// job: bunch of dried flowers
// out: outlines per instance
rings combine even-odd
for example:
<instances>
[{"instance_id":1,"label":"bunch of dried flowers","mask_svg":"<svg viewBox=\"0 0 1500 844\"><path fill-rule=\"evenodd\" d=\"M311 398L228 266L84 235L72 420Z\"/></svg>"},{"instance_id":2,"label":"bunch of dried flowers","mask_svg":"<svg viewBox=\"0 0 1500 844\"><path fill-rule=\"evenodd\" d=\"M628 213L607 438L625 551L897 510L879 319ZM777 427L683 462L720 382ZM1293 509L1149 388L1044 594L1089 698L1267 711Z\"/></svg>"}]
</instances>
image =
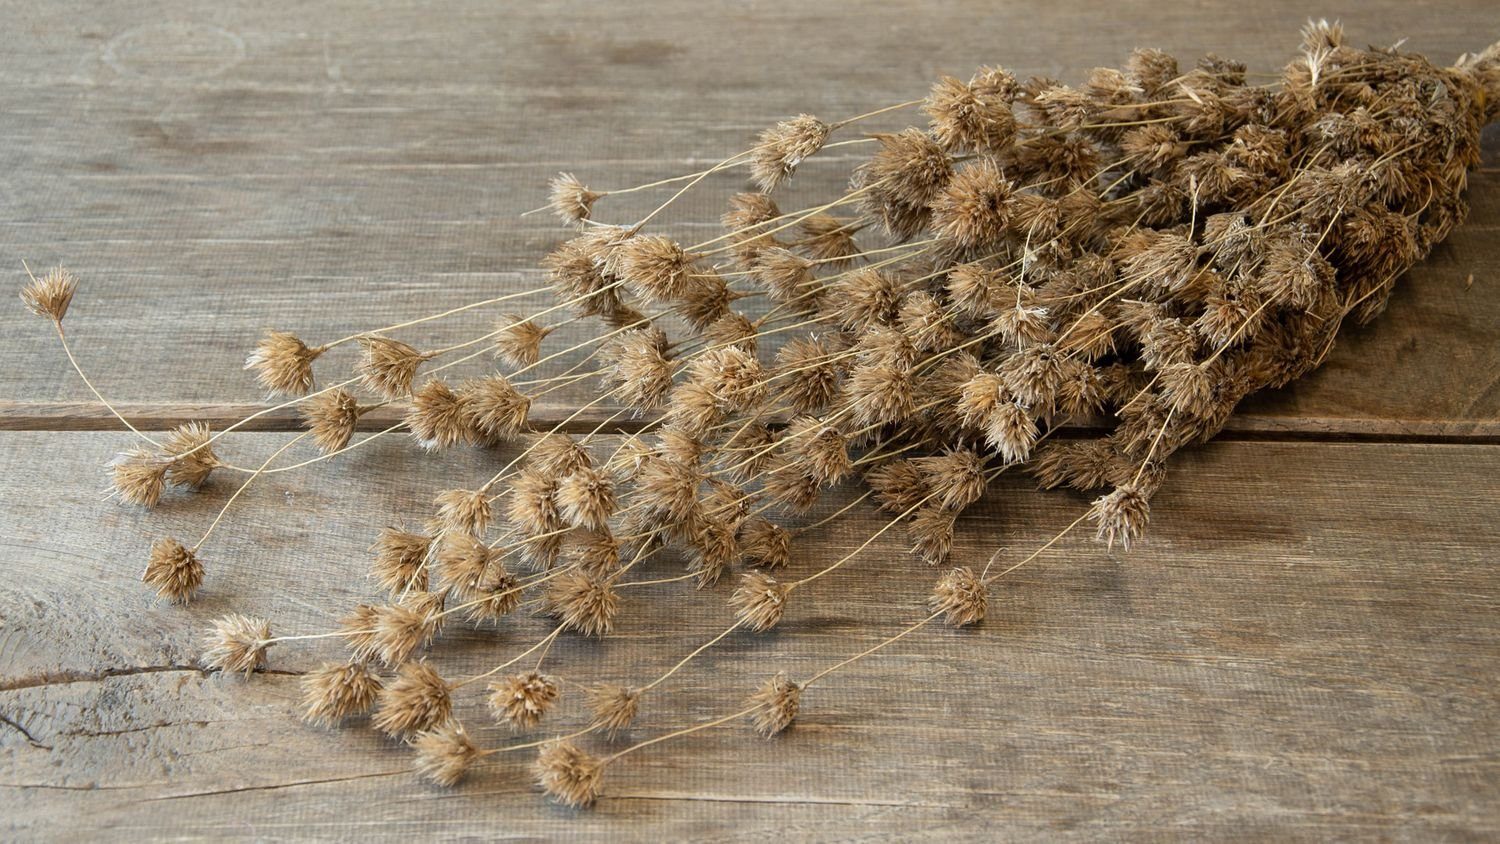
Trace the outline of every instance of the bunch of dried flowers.
<instances>
[{"instance_id":1,"label":"bunch of dried flowers","mask_svg":"<svg viewBox=\"0 0 1500 844\"><path fill-rule=\"evenodd\" d=\"M1364 323L1382 311L1399 277L1463 220L1466 170L1477 165L1479 129L1500 116L1500 44L1445 68L1399 49L1353 49L1335 24L1306 27L1301 54L1268 84L1250 84L1243 64L1209 55L1187 70L1159 50L1141 50L1075 86L991 68L935 83L927 97L832 123L803 114L768 128L753 147L702 172L624 190L596 191L567 173L552 182L549 208L577 232L543 260L556 304L527 315L504 313L493 331L450 347L422 350L388 335L406 327L525 297L518 292L314 346L287 332L269 332L245 362L261 386L298 408L307 427L254 469L224 463L214 450L226 433L191 423L158 440L121 420L141 442L111 462L114 491L126 502L155 507L168 487L197 488L216 470L246 478L198 541L156 540L142 578L166 600L188 602L212 569L198 555L227 509L255 479L340 454L404 428L423 450L525 443L484 483L436 492L422 528L386 527L376 536L371 574L387 596L352 608L334 631L277 637L264 620L229 614L207 633L205 664L224 671L255 672L278 642L339 639L348 654L304 676L305 718L326 725L369 713L371 726L410 743L421 776L447 786L498 753L536 748L536 781L552 798L576 806L594 802L607 765L643 748L740 718L768 737L792 725L808 687L938 620L960 627L984 620L993 582L1035 559L1086 521L1104 543L1128 545L1142 536L1170 454L1217 433L1244 396L1297 379L1323 362L1346 319ZM776 673L729 714L596 756L576 743L588 735L605 742L632 724L656 689L734 631L765 632L795 616L794 594L853 561L885 532L901 528L924 563L947 565L958 517L1012 466L1032 472L1043 486L1098 491L1090 508L1048 543L1008 566L948 567L927 597L928 614L892 636L799 682ZM542 669L556 639L610 635L630 587L664 582L630 574L667 547L686 556L684 580L705 589L738 567L724 629L646 683L587 687L590 725L572 734L482 748L453 714L455 695L478 683L496 720L515 731L535 731L557 704L564 684ZM549 635L476 676L446 679L423 656L451 622L491 625L526 605L557 621ZM686 246L645 225L710 174L746 166L756 189L730 198L721 235ZM892 518L836 562L790 577L797 539L869 498ZM772 196L807 160L834 146L870 146L842 196L786 213ZM583 436L530 424L537 398L590 378L603 386L567 420L606 402L617 410ZM611 195L681 184L672 197L640 221L624 227L595 219ZM26 304L61 328L77 281L59 268L24 289ZM862 481L866 493L826 519L791 527L830 486ZM354 373L322 388L314 370L327 350L354 342L362 351ZM847 137L867 118L920 106L926 125ZM545 348L558 325L592 318L604 328L569 349ZM394 402L406 408L400 423L355 442L362 415ZM457 381L441 372L492 352L504 369ZM324 455L292 465L272 465L305 437ZM1063 425L1086 422L1096 436L1051 439ZM642 421L612 438L626 413Z\"/></svg>"}]
</instances>

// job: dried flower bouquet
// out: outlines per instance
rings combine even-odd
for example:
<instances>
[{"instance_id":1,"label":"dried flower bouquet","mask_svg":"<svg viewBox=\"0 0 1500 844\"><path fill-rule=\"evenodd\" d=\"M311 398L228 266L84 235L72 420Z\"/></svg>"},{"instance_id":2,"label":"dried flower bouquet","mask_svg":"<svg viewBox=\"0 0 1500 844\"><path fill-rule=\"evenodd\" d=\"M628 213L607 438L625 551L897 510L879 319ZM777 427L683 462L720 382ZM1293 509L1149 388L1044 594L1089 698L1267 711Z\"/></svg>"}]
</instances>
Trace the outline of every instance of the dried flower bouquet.
<instances>
[{"instance_id":1,"label":"dried flower bouquet","mask_svg":"<svg viewBox=\"0 0 1500 844\"><path fill-rule=\"evenodd\" d=\"M420 349L392 337L403 328L523 298L526 290L312 346L288 332L269 332L245 362L261 386L298 408L306 424L257 467L239 467L218 457L227 433L191 423L158 439L121 420L140 442L111 463L114 492L129 503L155 507L169 487L196 488L217 471L244 478L195 542L163 537L151 546L142 579L166 601L189 602L214 564L204 546L240 494L256 480L327 459L403 429L425 450L523 443L486 481L435 493L424 528L379 530L371 572L387 596L351 608L337 629L278 636L264 620L231 613L208 631L204 664L228 672L255 672L273 645L297 641L346 651L304 678L306 720L329 725L368 714L370 725L411 745L420 775L445 786L510 751L536 749L535 780L556 801L585 806L599 795L604 771L629 753L741 718L768 737L792 725L808 687L937 621L963 627L985 619L992 585L1088 522L1104 543L1128 545L1142 536L1170 454L1216 434L1245 395L1295 380L1323 362L1346 319L1364 323L1382 311L1399 277L1464 219L1466 171L1479 163L1479 130L1500 115L1500 44L1443 68L1409 52L1348 47L1337 24L1307 26L1300 56L1258 84L1241 64L1209 55L1189 70L1161 51L1136 50L1121 69L1098 68L1078 87L986 66L967 81L945 76L926 97L831 123L803 114L768 128L753 147L704 171L623 190L596 192L569 174L551 184L550 209L577 232L543 260L557 304L527 315L504 314L493 331L447 348ZM651 694L734 631L764 632L795 618L795 597L899 527L926 564L946 565L958 516L1012 466L1032 472L1043 486L1097 491L1092 505L1053 539L1021 558L947 569L903 631L800 680L778 673L722 716L609 751L584 751L582 739L604 745L649 709ZM605 637L637 585L641 563L671 548L686 556L685 587L709 588L737 568L722 633L684 646L681 661L634 685L585 685L591 723L575 733L483 748L452 715L457 695L483 694L496 721L535 731L564 693L560 676L542 670L559 636ZM551 633L473 677L446 678L422 657L449 624L493 625L524 606L556 619ZM688 246L647 230L650 221L710 174L745 167L757 189L731 197L722 234ZM772 195L807 158L841 145L870 149L843 194L811 207L783 212ZM891 519L843 557L812 571L795 563L797 539L871 498ZM595 378L604 386L567 421L598 405L620 408L583 436L533 427L528 416L538 397ZM21 295L73 355L62 325L77 282L61 268L33 280ZM595 219L611 195L679 186L655 211L624 227ZM867 489L855 502L811 524L788 527L833 485L858 481ZM314 369L326 351L350 343L362 348L356 372L322 387ZM869 117L920 107L926 124L891 133L860 133ZM356 441L361 416L395 402L406 408L399 424ZM603 328L570 348L547 348L557 325L590 318ZM504 370L456 381L445 370L493 353ZM276 465L304 439L323 456ZM642 421L634 434L606 439L626 413ZM1084 421L1095 435L1053 438L1055 432Z\"/></svg>"}]
</instances>

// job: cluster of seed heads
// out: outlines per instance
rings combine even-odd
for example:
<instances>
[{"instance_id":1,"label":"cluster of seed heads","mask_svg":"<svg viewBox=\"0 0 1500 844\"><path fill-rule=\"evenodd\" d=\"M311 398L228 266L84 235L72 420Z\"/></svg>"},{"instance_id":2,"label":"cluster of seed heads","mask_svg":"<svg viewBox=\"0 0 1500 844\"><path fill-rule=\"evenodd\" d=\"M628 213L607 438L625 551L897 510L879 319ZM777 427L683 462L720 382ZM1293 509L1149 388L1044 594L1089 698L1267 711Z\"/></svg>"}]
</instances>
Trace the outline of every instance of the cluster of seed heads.
<instances>
[{"instance_id":1,"label":"cluster of seed heads","mask_svg":"<svg viewBox=\"0 0 1500 844\"><path fill-rule=\"evenodd\" d=\"M936 620L963 627L985 619L992 582L1046 549L998 571L948 566L957 521L999 473L1021 466L1048 488L1069 487L1096 495L1083 516L1106 544L1140 539L1171 453L1216 434L1245 395L1292 381L1320 365L1346 320L1365 321L1382 311L1398 278L1463 220L1466 170L1479 162L1479 130L1500 112L1500 48L1440 68L1409 52L1348 47L1338 26L1320 22L1305 29L1301 54L1266 84L1251 84L1244 65L1210 55L1188 69L1158 50L1136 50L1120 69L1098 68L1078 87L986 66L967 80L944 76L923 99L833 123L803 114L767 129L753 148L701 173L622 191L594 191L569 174L552 182L550 208L576 232L542 261L557 304L528 315L505 313L491 333L448 348L422 350L387 335L407 326L520 297L504 296L320 345L272 331L245 361L260 385L299 409L307 429L253 470L220 461L208 428L190 424L126 452L111 463L114 492L131 503L154 507L169 487L198 488L216 470L246 475L235 494L266 473L284 450L306 436L327 458L402 428L426 451L521 442L524 450L487 480L436 493L421 528L385 527L374 540L372 576L386 596L355 606L334 631L277 638L264 620L229 614L208 632L205 664L229 672L255 672L278 641L339 639L348 653L304 676L306 720L329 725L367 714L372 727L411 744L421 776L447 786L495 754L534 747L537 783L564 804L591 804L608 763L651 744L744 717L767 737L790 726L811 683ZM944 570L927 600L931 614L886 641L800 682L775 673L735 713L597 756L574 740L608 740L631 726L651 692L732 631L766 632L796 612L792 595L842 566L891 528L905 529L915 556ZM682 580L706 589L736 570L726 629L648 683L585 686L590 724L572 735L483 748L452 714L460 689L482 683L493 718L517 731L535 731L563 696L561 679L542 670L558 636L608 636L632 587L653 584L630 573L668 548L687 560ZM729 198L721 235L691 246L647 230L645 222L613 226L594 217L609 195L685 181L673 199L712 173L745 166L756 189ZM493 626L523 606L556 619L550 635L481 675L449 680L422 655L451 623ZM839 561L808 572L796 568L797 538L823 522L796 524L829 487L860 482L891 521ZM870 148L842 196L786 212L774 197L806 162L836 144ZM529 416L537 396L589 378L601 384L596 400L621 409L586 435L534 427ZM188 602L206 577L200 550L218 519L195 544L157 539L142 578L165 599ZM60 269L26 287L27 305L61 327L77 282ZM359 363L347 380L319 388L314 365L329 349L358 343ZM565 350L545 348L560 311L602 326L591 339ZM919 106L926 123L896 132L856 134L867 117ZM362 415L394 402L407 408L399 424L355 443ZM502 370L452 381L442 370L492 351ZM542 364L587 352L557 376L522 378ZM642 422L621 438L610 423L627 412Z\"/></svg>"}]
</instances>

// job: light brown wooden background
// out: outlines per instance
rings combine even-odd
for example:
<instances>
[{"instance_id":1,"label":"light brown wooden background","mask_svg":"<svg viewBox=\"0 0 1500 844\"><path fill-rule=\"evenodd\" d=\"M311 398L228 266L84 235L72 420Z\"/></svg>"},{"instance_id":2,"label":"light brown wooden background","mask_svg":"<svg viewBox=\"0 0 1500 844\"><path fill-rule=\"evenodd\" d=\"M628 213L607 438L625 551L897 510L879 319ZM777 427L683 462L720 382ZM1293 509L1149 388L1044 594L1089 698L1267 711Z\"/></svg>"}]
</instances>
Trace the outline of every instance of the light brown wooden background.
<instances>
[{"instance_id":1,"label":"light brown wooden background","mask_svg":"<svg viewBox=\"0 0 1500 844\"><path fill-rule=\"evenodd\" d=\"M581 814L546 805L513 759L446 793L395 774L408 757L363 729L326 733L295 722L296 675L337 650L317 643L275 650L272 672L244 682L195 670L198 630L230 608L268 615L282 632L314 632L368 593L364 549L383 522L421 516L432 491L488 476L498 456L473 451L426 459L396 439L255 489L205 550L212 571L201 600L184 610L155 604L136 580L152 537L201 531L231 481L146 514L102 500L100 463L129 442L87 398L41 323L7 306L0 338L0 827L9 838L535 838L1031 838L1078 837L1491 839L1500 834L1500 575L1493 566L1500 535L1500 247L1500 140L1490 131L1467 225L1404 282L1386 318L1349 334L1323 370L1289 390L1250 401L1222 440L1182 455L1156 504L1150 540L1127 554L1072 540L1005 583L981 629L931 631L814 688L794 729L770 742L735 724L628 758L610 771L605 799ZM1500 38L1493 3L1335 2L1057 2L433 3L7 2L0 3L0 265L18 288L21 262L67 262L85 281L68 321L84 365L144 423L159 429L189 418L235 419L260 396L238 363L264 326L321 340L539 283L536 261L560 236L547 219L516 216L541 201L546 177L565 168L607 188L689 171L743 147L760 127L799 110L835 118L921 95L934 76L990 63L1071 80L1144 44L1190 57L1211 50L1272 72L1290 56L1307 13L1342 18L1355 42L1408 44L1444 61ZM649 703L635 738L720 714L776 669L800 677L879 640L913 617L934 573L909 560L894 534L799 598L778 634L730 639ZM563 640L550 664L570 679L625 679L654 675L726 620L725 589L697 594L674 584L637 598L615 636L600 644ZM1006 478L961 525L957 561L1018 558L1074 517L1085 500ZM547 628L524 618L503 631L446 635L439 664L454 677L484 668ZM809 572L880 524L861 508L801 548L796 570ZM724 177L673 210L670 227L685 236L710 225L736 178ZM223 450L244 464L282 443L290 419L278 415ZM831 154L798 177L808 197L836 189L853 157ZM419 344L453 342L486 330L476 315L411 332ZM459 710L487 745L508 739L468 697ZM582 719L574 692L549 728L567 730ZM615 206L624 220L645 200Z\"/></svg>"}]
</instances>

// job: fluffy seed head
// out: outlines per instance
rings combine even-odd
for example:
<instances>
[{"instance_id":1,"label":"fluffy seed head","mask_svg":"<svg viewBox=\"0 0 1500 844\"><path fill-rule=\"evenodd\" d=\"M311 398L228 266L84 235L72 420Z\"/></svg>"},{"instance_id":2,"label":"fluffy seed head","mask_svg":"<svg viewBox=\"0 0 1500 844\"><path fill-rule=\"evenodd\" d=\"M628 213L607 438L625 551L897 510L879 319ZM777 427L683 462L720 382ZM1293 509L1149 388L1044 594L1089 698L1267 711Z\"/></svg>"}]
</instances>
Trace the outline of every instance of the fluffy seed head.
<instances>
[{"instance_id":1,"label":"fluffy seed head","mask_svg":"<svg viewBox=\"0 0 1500 844\"><path fill-rule=\"evenodd\" d=\"M488 701L491 710L497 720L509 723L513 729L520 730L530 729L536 726L560 695L559 687L555 679L533 671L509 676L490 683Z\"/></svg>"},{"instance_id":2,"label":"fluffy seed head","mask_svg":"<svg viewBox=\"0 0 1500 844\"><path fill-rule=\"evenodd\" d=\"M989 157L964 165L932 203L934 233L960 252L969 253L993 248L1004 237L1009 219L1008 201L1013 191L1013 186L1003 175L997 162Z\"/></svg>"},{"instance_id":3,"label":"fluffy seed head","mask_svg":"<svg viewBox=\"0 0 1500 844\"><path fill-rule=\"evenodd\" d=\"M464 423L475 438L484 443L501 443L515 439L525 426L531 405L531 399L519 391L503 375L495 374L462 382L458 388Z\"/></svg>"},{"instance_id":4,"label":"fluffy seed head","mask_svg":"<svg viewBox=\"0 0 1500 844\"><path fill-rule=\"evenodd\" d=\"M453 489L441 492L433 499L436 507L435 523L442 532L464 532L477 536L482 536L490 523L492 516L488 495L482 490Z\"/></svg>"},{"instance_id":5,"label":"fluffy seed head","mask_svg":"<svg viewBox=\"0 0 1500 844\"><path fill-rule=\"evenodd\" d=\"M175 539L164 537L154 541L142 579L147 585L156 589L158 596L175 603L184 604L188 602L201 584L204 576L203 565L194 552Z\"/></svg>"},{"instance_id":6,"label":"fluffy seed head","mask_svg":"<svg viewBox=\"0 0 1500 844\"><path fill-rule=\"evenodd\" d=\"M410 532L396 527L388 526L382 529L373 546L374 555L370 575L385 589L395 595L411 589L425 591L428 584L427 570L424 565L432 539L421 533Z\"/></svg>"},{"instance_id":7,"label":"fluffy seed head","mask_svg":"<svg viewBox=\"0 0 1500 844\"><path fill-rule=\"evenodd\" d=\"M420 446L428 450L448 448L474 439L468 426L463 397L442 378L434 377L427 380L412 396L411 404L405 416L406 425Z\"/></svg>"},{"instance_id":8,"label":"fluffy seed head","mask_svg":"<svg viewBox=\"0 0 1500 844\"><path fill-rule=\"evenodd\" d=\"M498 357L515 367L524 367L536 364L540 358L541 344L555 328L540 326L533 318L525 317L512 313L506 313L500 318L494 343L495 352Z\"/></svg>"},{"instance_id":9,"label":"fluffy seed head","mask_svg":"<svg viewBox=\"0 0 1500 844\"><path fill-rule=\"evenodd\" d=\"M433 356L429 353L423 353L406 343L380 336L369 336L358 339L363 349L357 368L361 385L387 399L398 399L409 395L418 367Z\"/></svg>"},{"instance_id":10,"label":"fluffy seed head","mask_svg":"<svg viewBox=\"0 0 1500 844\"><path fill-rule=\"evenodd\" d=\"M334 388L318 394L301 404L299 411L305 425L310 432L318 448L325 454L336 452L346 447L352 439L362 410L353 394L341 388Z\"/></svg>"},{"instance_id":11,"label":"fluffy seed head","mask_svg":"<svg viewBox=\"0 0 1500 844\"><path fill-rule=\"evenodd\" d=\"M792 681L783 673L779 673L763 683L747 702L754 708L749 716L756 730L768 738L786 729L795 719L799 711L802 686Z\"/></svg>"},{"instance_id":12,"label":"fluffy seed head","mask_svg":"<svg viewBox=\"0 0 1500 844\"><path fill-rule=\"evenodd\" d=\"M802 161L822 148L831 130L829 125L808 114L801 114L793 118L778 123L762 133L751 158L751 176L762 191L769 193L791 176Z\"/></svg>"},{"instance_id":13,"label":"fluffy seed head","mask_svg":"<svg viewBox=\"0 0 1500 844\"><path fill-rule=\"evenodd\" d=\"M595 530L607 529L608 520L615 510L615 499L613 483L603 471L584 466L564 478L558 488L556 499L561 515L572 526Z\"/></svg>"},{"instance_id":14,"label":"fluffy seed head","mask_svg":"<svg viewBox=\"0 0 1500 844\"><path fill-rule=\"evenodd\" d=\"M642 689L612 684L604 684L587 690L588 704L593 719L591 723L592 728L603 732L608 736L612 737L631 723L637 715Z\"/></svg>"},{"instance_id":15,"label":"fluffy seed head","mask_svg":"<svg viewBox=\"0 0 1500 844\"><path fill-rule=\"evenodd\" d=\"M984 457L972 449L966 448L946 449L941 456L917 458L912 461L921 473L924 487L939 492L936 502L946 509L962 511L981 497L986 486Z\"/></svg>"},{"instance_id":16,"label":"fluffy seed head","mask_svg":"<svg viewBox=\"0 0 1500 844\"><path fill-rule=\"evenodd\" d=\"M281 331L269 331L246 359L244 369L254 372L258 385L274 394L298 396L307 394L314 386L313 362L324 350L320 347L311 349L292 333Z\"/></svg>"},{"instance_id":17,"label":"fluffy seed head","mask_svg":"<svg viewBox=\"0 0 1500 844\"><path fill-rule=\"evenodd\" d=\"M1015 80L1005 70L982 68L967 84L952 76L944 76L934 85L924 105L924 111L931 117L931 133L944 148L953 151L999 152L1011 143L1016 133L1016 122L1009 103L1016 90Z\"/></svg>"},{"instance_id":18,"label":"fluffy seed head","mask_svg":"<svg viewBox=\"0 0 1500 844\"><path fill-rule=\"evenodd\" d=\"M376 708L371 721L373 727L393 737L401 737L438 727L449 719L452 711L451 685L434 669L424 661L413 661L401 665L395 678L378 693Z\"/></svg>"},{"instance_id":19,"label":"fluffy seed head","mask_svg":"<svg viewBox=\"0 0 1500 844\"><path fill-rule=\"evenodd\" d=\"M593 804L600 792L600 784L606 763L586 753L570 742L561 740L543 746L534 765L534 772L537 783L549 797L558 802L573 807L585 807Z\"/></svg>"},{"instance_id":20,"label":"fluffy seed head","mask_svg":"<svg viewBox=\"0 0 1500 844\"><path fill-rule=\"evenodd\" d=\"M304 675L301 681L302 699L302 718L310 723L327 726L335 724L346 718L367 712L373 705L382 687L380 679L363 661L345 663L326 662L316 669Z\"/></svg>"},{"instance_id":21,"label":"fluffy seed head","mask_svg":"<svg viewBox=\"0 0 1500 844\"><path fill-rule=\"evenodd\" d=\"M603 195L590 190L571 173L560 173L549 182L549 206L558 219L566 225L580 226L590 218L594 203Z\"/></svg>"},{"instance_id":22,"label":"fluffy seed head","mask_svg":"<svg viewBox=\"0 0 1500 844\"><path fill-rule=\"evenodd\" d=\"M449 720L437 727L419 732L410 742L416 753L414 768L421 777L439 786L448 787L460 781L474 762L481 758L481 752L469 738L461 723L455 720Z\"/></svg>"},{"instance_id":23,"label":"fluffy seed head","mask_svg":"<svg viewBox=\"0 0 1500 844\"><path fill-rule=\"evenodd\" d=\"M969 567L957 567L944 574L937 582L929 599L929 605L933 612L943 612L946 623L952 626L964 626L977 623L985 617L987 606L987 592L979 576Z\"/></svg>"},{"instance_id":24,"label":"fluffy seed head","mask_svg":"<svg viewBox=\"0 0 1500 844\"><path fill-rule=\"evenodd\" d=\"M661 235L640 235L627 240L618 250L619 273L632 290L650 302L664 303L678 299L687 289L692 271L692 258L677 243Z\"/></svg>"},{"instance_id":25,"label":"fluffy seed head","mask_svg":"<svg viewBox=\"0 0 1500 844\"><path fill-rule=\"evenodd\" d=\"M736 610L737 617L742 625L755 632L761 632L776 626L783 616L790 588L769 575L758 571L753 571L743 575L740 583L731 596L730 603Z\"/></svg>"},{"instance_id":26,"label":"fluffy seed head","mask_svg":"<svg viewBox=\"0 0 1500 844\"><path fill-rule=\"evenodd\" d=\"M272 643L270 625L266 620L235 613L230 613L214 621L204 638L203 664L206 668L228 672L242 672L248 674L266 665L266 650Z\"/></svg>"},{"instance_id":27,"label":"fluffy seed head","mask_svg":"<svg viewBox=\"0 0 1500 844\"><path fill-rule=\"evenodd\" d=\"M548 612L559 621L562 627L590 636L603 636L610 631L619 608L619 595L612 583L606 579L575 572L559 576L549 584L544 600Z\"/></svg>"},{"instance_id":28,"label":"fluffy seed head","mask_svg":"<svg viewBox=\"0 0 1500 844\"><path fill-rule=\"evenodd\" d=\"M915 209L925 208L936 198L952 176L952 163L948 154L930 135L916 128L909 128L898 133L874 135L880 146L868 161L860 165L854 177L856 183L884 201Z\"/></svg>"},{"instance_id":29,"label":"fluffy seed head","mask_svg":"<svg viewBox=\"0 0 1500 844\"><path fill-rule=\"evenodd\" d=\"M114 495L127 502L150 508L156 506L165 488L167 473L170 467L170 461L142 448L133 448L116 456L109 464Z\"/></svg>"},{"instance_id":30,"label":"fluffy seed head","mask_svg":"<svg viewBox=\"0 0 1500 844\"><path fill-rule=\"evenodd\" d=\"M1140 538L1149 520L1149 498L1141 488L1130 482L1117 487L1109 493L1095 500L1088 515L1097 526L1098 538L1111 547L1117 540L1127 550L1132 541Z\"/></svg>"},{"instance_id":31,"label":"fluffy seed head","mask_svg":"<svg viewBox=\"0 0 1500 844\"><path fill-rule=\"evenodd\" d=\"M56 267L40 278L31 280L22 290L20 295L27 308L33 313L60 323L64 317L75 293L78 282L71 272L61 267Z\"/></svg>"},{"instance_id":32,"label":"fluffy seed head","mask_svg":"<svg viewBox=\"0 0 1500 844\"><path fill-rule=\"evenodd\" d=\"M786 529L762 517L751 517L740 528L738 545L743 559L749 565L771 569L783 567L790 563L791 533Z\"/></svg>"}]
</instances>

